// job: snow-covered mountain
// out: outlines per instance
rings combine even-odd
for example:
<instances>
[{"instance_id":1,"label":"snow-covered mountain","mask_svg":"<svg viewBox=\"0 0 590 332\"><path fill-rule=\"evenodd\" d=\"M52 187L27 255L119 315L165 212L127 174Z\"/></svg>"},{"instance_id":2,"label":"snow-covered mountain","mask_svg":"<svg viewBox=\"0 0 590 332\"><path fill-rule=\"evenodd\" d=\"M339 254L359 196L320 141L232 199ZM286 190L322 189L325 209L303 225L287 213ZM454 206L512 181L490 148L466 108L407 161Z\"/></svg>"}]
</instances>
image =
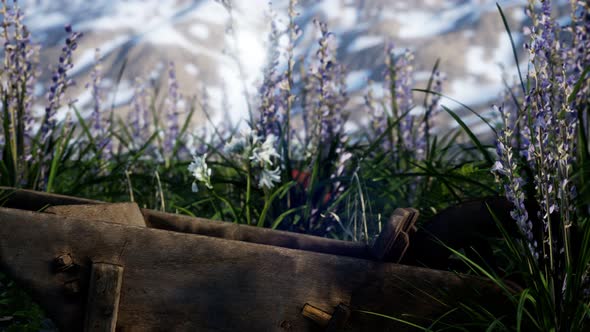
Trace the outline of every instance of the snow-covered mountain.
<instances>
[{"instance_id":1,"label":"snow-covered mountain","mask_svg":"<svg viewBox=\"0 0 590 332\"><path fill-rule=\"evenodd\" d=\"M250 92L255 93L265 61L267 33L269 29L268 0L233 0L232 16L236 43L227 32L228 12L220 2L209 0L27 0L18 2L25 8L26 21L36 41L42 45L41 64L55 63L65 36L64 25L70 23L74 29L85 33L75 54L75 66L71 72L78 84L71 92L81 108L90 103L91 95L84 87L95 60L95 49L99 47L106 85L113 85L124 63L126 64L115 94L110 95L108 100L119 106L130 102L133 92L135 78L165 77L169 60L175 63L181 92L186 96L201 95L205 87L208 93L211 107L219 116L222 103L229 104L231 117L235 119L245 114L246 109L240 72L233 58L226 50L234 47L243 69L243 76ZM390 37L398 48L409 48L415 51L417 87L423 87L437 58L441 59L441 69L448 78L443 87L445 93L467 104L486 110L503 88L500 63L504 65L510 75L516 75L511 47L494 0L300 0L298 22L304 33L299 42L299 54L305 54L318 34L311 20L318 18L327 22L339 41L339 57L348 69L347 83L352 96L351 109L362 102L362 95L368 79L378 82L382 80L384 40ZM517 45L523 44L521 27L525 19L521 1L501 1ZM288 0L274 0L272 6L280 22L286 22ZM485 130L475 119L466 115L466 120L476 131ZM36 90L41 95L45 91L41 84ZM50 71L44 70L46 80Z\"/></svg>"}]
</instances>

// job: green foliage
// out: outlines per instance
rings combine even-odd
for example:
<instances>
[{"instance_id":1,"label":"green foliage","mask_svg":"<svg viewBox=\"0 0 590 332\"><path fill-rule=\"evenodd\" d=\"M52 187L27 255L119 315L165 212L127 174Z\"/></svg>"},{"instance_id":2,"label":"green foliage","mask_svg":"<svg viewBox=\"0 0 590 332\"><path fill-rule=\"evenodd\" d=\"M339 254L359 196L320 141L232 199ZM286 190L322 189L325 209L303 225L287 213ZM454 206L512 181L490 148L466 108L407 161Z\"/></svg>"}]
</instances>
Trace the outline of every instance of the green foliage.
<instances>
[{"instance_id":1,"label":"green foliage","mask_svg":"<svg viewBox=\"0 0 590 332\"><path fill-rule=\"evenodd\" d=\"M14 282L7 278L4 274L0 273L0 330L8 332L36 332L40 330L42 326L42 322L45 316L42 310L33 302L28 294L23 290L15 285Z\"/></svg>"},{"instance_id":2,"label":"green foliage","mask_svg":"<svg viewBox=\"0 0 590 332\"><path fill-rule=\"evenodd\" d=\"M554 215L547 229L556 233L538 240L543 255L556 257L557 265L536 257L525 234L515 238L498 223L504 238L494 248L501 266L491 270L460 250L448 249L472 273L491 279L504 293L514 307L514 316L495 317L484 304L464 304L433 321L429 327L418 326L408 317L397 317L362 311L424 330L514 330L518 331L581 330L588 328L589 301L579 295L589 290L590 227L588 207L590 200L588 133L588 67L582 70L578 81L559 91L566 79L546 78L557 89L531 89L544 82L518 73L523 95L511 94L517 121L498 133L491 122L469 107L441 93L438 60L426 87L412 89L412 53L398 55L389 47L385 56L387 96L377 100L367 91L367 117L372 124L355 132L345 131L347 97L343 87L343 66L338 66L326 24L317 23L321 36L315 62L307 68L290 54L284 73L269 63L259 101L249 100L250 117L245 135L236 127L215 127L209 135L194 134L191 119L200 110L210 122L205 98L191 99L179 127L172 125L175 115L162 100L176 93L172 83L165 97L157 86L139 88L134 98L135 119L117 118L112 109L97 107L106 123L87 116L71 105L67 120L53 123L50 134L27 132L27 110L34 97L26 95L28 81L36 77L26 74L15 84L0 72L1 133L0 185L41 190L109 201L134 201L143 207L213 219L369 243L395 208L411 206L420 209L423 221L450 205L468 198L499 195L514 186L542 205L554 191L535 192L533 183L543 161L558 159L552 154L540 156L536 165L522 158L499 170L491 147L462 120L457 110L441 104L439 100L451 101L477 116L498 136L532 125L537 118L531 116L534 106L524 96L554 91L549 100L565 101L555 109L567 109L566 102L577 106L576 154L571 156L571 168L566 167L566 184L556 182L551 190L575 184L579 194L575 199L564 194L555 197L575 207L575 213ZM10 317L10 331L37 331L43 314L14 284L0 274L0 318ZM451 116L459 127L443 135L431 134L431 117L442 110ZM527 184L511 181L496 186L490 168L527 177ZM287 32L292 47L299 33L292 5ZM523 137L517 137L513 154L507 141L497 157L520 154ZM414 96L423 93L424 114L416 117ZM504 12L498 7L509 36L517 65L517 52ZM447 322L458 315L468 317L465 324ZM563 120L568 110L557 112L554 121ZM510 196L518 207L525 197ZM564 254L552 246L562 245ZM568 242L575 231L575 244ZM513 288L514 279L523 289ZM300 68L300 79L292 73ZM117 83L126 67L122 65ZM144 110L147 116L138 120Z\"/></svg>"}]
</instances>

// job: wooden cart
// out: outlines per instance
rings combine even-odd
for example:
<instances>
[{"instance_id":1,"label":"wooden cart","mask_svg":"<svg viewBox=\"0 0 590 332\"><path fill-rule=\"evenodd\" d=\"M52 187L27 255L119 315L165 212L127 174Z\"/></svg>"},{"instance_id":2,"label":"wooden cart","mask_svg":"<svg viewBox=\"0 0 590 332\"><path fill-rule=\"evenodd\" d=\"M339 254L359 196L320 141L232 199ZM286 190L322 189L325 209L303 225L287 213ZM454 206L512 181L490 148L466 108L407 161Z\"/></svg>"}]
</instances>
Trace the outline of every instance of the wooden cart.
<instances>
[{"instance_id":1,"label":"wooden cart","mask_svg":"<svg viewBox=\"0 0 590 332\"><path fill-rule=\"evenodd\" d=\"M487 304L501 309L504 302L503 296L493 284L477 278L388 262L399 260L407 248L407 235L418 213L411 209L398 209L373 246L183 216L137 208L133 203L109 204L77 198L22 190L11 190L11 195L0 210L0 268L23 287L30 290L33 297L44 309L61 331L411 331L409 326L361 312L369 311L425 323L444 314L466 300Z\"/></svg>"}]
</instances>

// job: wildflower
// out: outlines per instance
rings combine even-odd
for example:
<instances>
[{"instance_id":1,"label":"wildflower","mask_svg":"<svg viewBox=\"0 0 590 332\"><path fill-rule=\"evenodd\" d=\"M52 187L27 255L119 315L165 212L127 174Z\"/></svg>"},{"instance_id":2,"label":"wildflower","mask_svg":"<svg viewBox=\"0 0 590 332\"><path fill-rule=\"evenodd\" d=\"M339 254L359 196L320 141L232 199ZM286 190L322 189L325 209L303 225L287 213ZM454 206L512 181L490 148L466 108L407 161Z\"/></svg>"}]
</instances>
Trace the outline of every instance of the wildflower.
<instances>
[{"instance_id":1,"label":"wildflower","mask_svg":"<svg viewBox=\"0 0 590 332\"><path fill-rule=\"evenodd\" d=\"M9 6L6 0L1 0L0 13L2 17L3 57L3 67L0 73L2 80L0 87L2 94L3 105L8 132L4 133L0 130L0 134L8 139L0 145L9 144L13 150L14 165L17 169L17 178L23 175L19 165L32 158L31 145L34 134L32 130L35 121L31 112L34 83L37 76L36 67L38 62L37 55L37 49L31 44L31 35L27 27L23 22L25 16L14 0L12 7ZM15 179L18 181L23 179Z\"/></svg>"},{"instance_id":2,"label":"wildflower","mask_svg":"<svg viewBox=\"0 0 590 332\"><path fill-rule=\"evenodd\" d=\"M207 188L211 189L213 188L210 179L212 170L207 166L206 160L207 154L205 154L201 157L194 155L193 160L188 167L188 171L191 172L195 180L192 185L192 192L198 192L197 182L203 182Z\"/></svg>"},{"instance_id":3,"label":"wildflower","mask_svg":"<svg viewBox=\"0 0 590 332\"><path fill-rule=\"evenodd\" d=\"M150 135L149 133L150 127L150 118L147 97L146 86L145 82L138 78L135 82L134 87L134 92L131 101L132 110L128 115L130 126L130 130L132 138L132 144L135 149L139 149L148 139Z\"/></svg>"},{"instance_id":4,"label":"wildflower","mask_svg":"<svg viewBox=\"0 0 590 332\"><path fill-rule=\"evenodd\" d=\"M275 181L276 183L280 182L280 169L278 166L276 169L272 170L265 168L261 170L259 178L258 187L262 189L265 188L272 189L274 186Z\"/></svg>"},{"instance_id":5,"label":"wildflower","mask_svg":"<svg viewBox=\"0 0 590 332\"><path fill-rule=\"evenodd\" d=\"M66 25L64 29L69 34L66 40L65 44L59 57L58 65L52 76L52 83L47 94L48 104L45 110L45 116L41 127L42 141L45 142L50 135L51 135L56 123L55 114L56 110L62 105L62 99L65 92L68 87L74 84L74 81L68 77L67 72L69 70L73 67L72 57L73 53L77 48L77 40L83 36L82 33L73 31L72 27L70 25Z\"/></svg>"},{"instance_id":6,"label":"wildflower","mask_svg":"<svg viewBox=\"0 0 590 332\"><path fill-rule=\"evenodd\" d=\"M235 154L241 154L245 152L247 141L246 143L246 138L243 136L235 137L235 136L230 139L230 141L226 143L223 149L224 153Z\"/></svg>"},{"instance_id":7,"label":"wildflower","mask_svg":"<svg viewBox=\"0 0 590 332\"><path fill-rule=\"evenodd\" d=\"M110 118L103 113L102 107L103 90L101 86L102 78L101 74L100 53L100 49L95 49L95 64L90 74L91 82L86 85L86 89L90 87L93 101L92 115L91 116L93 123L91 129L91 133L96 141L99 152L105 160L109 160L112 153L112 143L110 135L108 132L110 125Z\"/></svg>"},{"instance_id":8,"label":"wildflower","mask_svg":"<svg viewBox=\"0 0 590 332\"><path fill-rule=\"evenodd\" d=\"M509 121L509 115L500 107L495 106L493 108L503 116L504 125L504 129L497 140L497 152L500 160L496 161L491 170L495 175L504 177L504 188L507 199L513 204L514 208L510 213L511 217L515 220L522 234L527 241L529 249L533 255L537 255L536 250L536 244L533 237L532 228L532 223L529 219L528 212L525 207L524 202L525 195L524 192L524 181L518 173L518 166L510 144L513 133L512 129L508 125ZM502 181L498 176L498 181Z\"/></svg>"},{"instance_id":9,"label":"wildflower","mask_svg":"<svg viewBox=\"0 0 590 332\"><path fill-rule=\"evenodd\" d=\"M168 72L168 95L166 99L167 108L166 113L167 127L165 132L164 147L164 154L169 158L179 137L179 117L180 113L178 108L182 97L181 96L178 91L178 85L174 63L170 61Z\"/></svg>"},{"instance_id":10,"label":"wildflower","mask_svg":"<svg viewBox=\"0 0 590 332\"><path fill-rule=\"evenodd\" d=\"M282 76L277 73L277 68L279 64L279 59L280 55L279 48L279 41L280 35L276 25L276 15L271 9L269 15L269 19L271 23L271 27L268 42L267 64L263 71L263 82L259 90L260 100L260 116L257 128L261 135L264 137L271 134L278 135L280 130L280 117L279 110L282 109L280 97L278 99L277 91L285 80Z\"/></svg>"},{"instance_id":11,"label":"wildflower","mask_svg":"<svg viewBox=\"0 0 590 332\"><path fill-rule=\"evenodd\" d=\"M272 166L273 164L271 158L275 157L279 158L280 156L277 152L275 148L276 137L271 134L266 139L261 146L254 147L252 150L252 154L250 158L253 162L262 166L263 167L267 165Z\"/></svg>"},{"instance_id":12,"label":"wildflower","mask_svg":"<svg viewBox=\"0 0 590 332\"><path fill-rule=\"evenodd\" d=\"M313 150L321 148L323 143L331 142L343 134L344 121L347 116L344 111L344 107L348 100L344 78L344 67L338 63L336 58L337 50L337 42L333 33L329 32L326 23L313 20L320 32L320 37L318 41L319 47L310 66L306 84L307 93L305 102L304 125L308 128L307 137L308 149Z\"/></svg>"}]
</instances>

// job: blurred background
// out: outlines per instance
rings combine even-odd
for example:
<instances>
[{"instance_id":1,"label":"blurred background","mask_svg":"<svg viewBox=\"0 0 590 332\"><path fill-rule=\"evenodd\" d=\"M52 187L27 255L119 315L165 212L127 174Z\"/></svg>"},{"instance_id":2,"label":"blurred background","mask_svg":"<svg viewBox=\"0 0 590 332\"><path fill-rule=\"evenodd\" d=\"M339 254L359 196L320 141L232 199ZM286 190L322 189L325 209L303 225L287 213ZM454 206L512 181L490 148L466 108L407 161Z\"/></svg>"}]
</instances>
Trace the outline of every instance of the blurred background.
<instances>
[{"instance_id":1,"label":"blurred background","mask_svg":"<svg viewBox=\"0 0 590 332\"><path fill-rule=\"evenodd\" d=\"M134 82L138 79L150 80L165 91L169 61L174 63L180 91L187 104L196 99L197 111L193 121L203 124L205 118L201 108L208 109L215 124L228 118L235 124L248 113L243 90L254 96L261 81L267 53L271 16L281 29L288 23L288 0L274 0L271 5L267 0L231 0L231 11L221 2L210 0L28 0L19 2L25 10L26 23L32 32L34 41L41 45L42 76L46 82L50 76L47 66L56 62L65 37L64 24L72 24L74 30L85 33L74 56L75 67L70 72L78 84L68 92L81 110L90 109L92 95L85 87L94 64L98 47L104 79L102 85L108 93L105 99L123 116L133 95ZM347 69L346 80L351 99L348 105L352 118L363 122L363 99L369 79L376 94L380 94L384 73L384 42L390 39L398 50L408 48L415 53L415 87L424 89L436 60L440 58L440 71L444 74L443 93L479 110L483 116L491 114L491 104L497 99L504 87L501 65L505 68L506 80L512 83L517 76L511 45L494 0L301 0L298 5L297 22L303 33L296 46L296 56L302 60L313 50L319 33L313 23L314 17L326 22L338 39L338 57ZM525 1L500 1L519 50L524 42L522 27L526 19L523 8ZM443 104L457 109L475 133L485 133L487 126L449 100L443 100ZM442 118L438 131L455 124ZM45 94L45 84L36 87L36 94ZM40 105L37 110L41 115L44 108ZM521 62L526 63L526 59L521 53ZM423 98L416 91L414 97Z\"/></svg>"}]
</instances>

